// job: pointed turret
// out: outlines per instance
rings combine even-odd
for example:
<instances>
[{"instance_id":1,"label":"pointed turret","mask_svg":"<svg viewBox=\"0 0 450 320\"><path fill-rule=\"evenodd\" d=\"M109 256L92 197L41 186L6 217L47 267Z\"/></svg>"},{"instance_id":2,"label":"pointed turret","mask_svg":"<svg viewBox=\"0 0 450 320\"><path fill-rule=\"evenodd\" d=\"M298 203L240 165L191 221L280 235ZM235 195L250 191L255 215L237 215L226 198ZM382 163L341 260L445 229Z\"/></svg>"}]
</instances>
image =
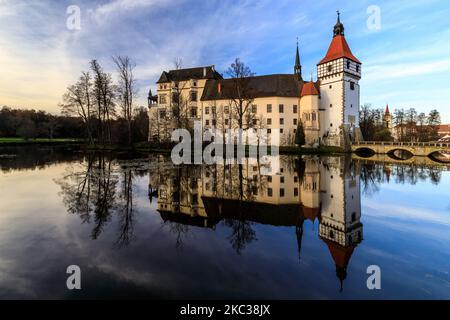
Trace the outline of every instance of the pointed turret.
<instances>
[{"instance_id":1,"label":"pointed turret","mask_svg":"<svg viewBox=\"0 0 450 320\"><path fill-rule=\"evenodd\" d=\"M340 20L340 14L338 11L338 17L336 25L334 27L334 34L333 38L326 55L318 64L324 64L328 62L342 58L346 58L358 64L362 64L353 54L345 38L344 33L344 26Z\"/></svg>"},{"instance_id":2,"label":"pointed turret","mask_svg":"<svg viewBox=\"0 0 450 320\"><path fill-rule=\"evenodd\" d=\"M302 80L302 69L300 61L299 49L298 44L298 37L297 40L296 55L294 69L294 74L297 75L297 79L300 80Z\"/></svg>"},{"instance_id":3,"label":"pointed turret","mask_svg":"<svg viewBox=\"0 0 450 320\"><path fill-rule=\"evenodd\" d=\"M334 37L339 36L344 36L344 25L341 23L340 18L340 13L341 12L337 11L337 22L335 26L334 27Z\"/></svg>"},{"instance_id":4,"label":"pointed turret","mask_svg":"<svg viewBox=\"0 0 450 320\"><path fill-rule=\"evenodd\" d=\"M390 112L388 104L387 103L385 111L385 115L390 115Z\"/></svg>"}]
</instances>

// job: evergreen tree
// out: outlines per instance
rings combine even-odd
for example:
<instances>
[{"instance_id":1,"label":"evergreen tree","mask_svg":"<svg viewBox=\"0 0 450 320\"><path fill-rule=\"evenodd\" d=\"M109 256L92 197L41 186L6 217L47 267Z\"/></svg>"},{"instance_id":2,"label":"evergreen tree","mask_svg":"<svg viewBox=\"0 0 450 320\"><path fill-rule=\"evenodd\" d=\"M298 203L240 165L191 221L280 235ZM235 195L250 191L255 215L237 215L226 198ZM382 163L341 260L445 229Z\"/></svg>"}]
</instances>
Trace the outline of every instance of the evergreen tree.
<instances>
[{"instance_id":1,"label":"evergreen tree","mask_svg":"<svg viewBox=\"0 0 450 320\"><path fill-rule=\"evenodd\" d=\"M295 138L295 142L298 146L302 147L301 146L305 145L306 142L304 129L302 121L298 121L300 122L298 123Z\"/></svg>"}]
</instances>

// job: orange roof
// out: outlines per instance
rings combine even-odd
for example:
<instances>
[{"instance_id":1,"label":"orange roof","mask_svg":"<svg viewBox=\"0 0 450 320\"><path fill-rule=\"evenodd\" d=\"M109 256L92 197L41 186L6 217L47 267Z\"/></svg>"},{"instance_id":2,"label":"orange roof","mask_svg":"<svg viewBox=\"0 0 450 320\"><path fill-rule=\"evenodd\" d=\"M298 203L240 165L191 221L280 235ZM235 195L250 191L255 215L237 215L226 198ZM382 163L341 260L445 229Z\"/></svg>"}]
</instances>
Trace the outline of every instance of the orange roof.
<instances>
[{"instance_id":1,"label":"orange roof","mask_svg":"<svg viewBox=\"0 0 450 320\"><path fill-rule=\"evenodd\" d=\"M354 246L344 247L336 243L329 240L324 239L324 241L327 245L329 249L331 255L336 265L342 268L346 268L352 255L353 251L355 247Z\"/></svg>"},{"instance_id":2,"label":"orange roof","mask_svg":"<svg viewBox=\"0 0 450 320\"><path fill-rule=\"evenodd\" d=\"M450 125L445 125L446 124L442 125L439 125L438 132L443 133L443 132L447 133L445 132L450 132Z\"/></svg>"},{"instance_id":3,"label":"orange roof","mask_svg":"<svg viewBox=\"0 0 450 320\"><path fill-rule=\"evenodd\" d=\"M311 208L303 206L303 208L302 209L304 218L311 220L313 223L315 220L319 215L319 208Z\"/></svg>"},{"instance_id":4,"label":"orange roof","mask_svg":"<svg viewBox=\"0 0 450 320\"><path fill-rule=\"evenodd\" d=\"M338 35L333 38L333 39L326 55L319 63L320 64L321 64L344 57L358 63L361 63L352 53L350 48L344 36L342 35Z\"/></svg>"},{"instance_id":5,"label":"orange roof","mask_svg":"<svg viewBox=\"0 0 450 320\"><path fill-rule=\"evenodd\" d=\"M314 83L315 82L305 82L303 86L301 92L301 96L314 95L319 95L319 93Z\"/></svg>"}]
</instances>

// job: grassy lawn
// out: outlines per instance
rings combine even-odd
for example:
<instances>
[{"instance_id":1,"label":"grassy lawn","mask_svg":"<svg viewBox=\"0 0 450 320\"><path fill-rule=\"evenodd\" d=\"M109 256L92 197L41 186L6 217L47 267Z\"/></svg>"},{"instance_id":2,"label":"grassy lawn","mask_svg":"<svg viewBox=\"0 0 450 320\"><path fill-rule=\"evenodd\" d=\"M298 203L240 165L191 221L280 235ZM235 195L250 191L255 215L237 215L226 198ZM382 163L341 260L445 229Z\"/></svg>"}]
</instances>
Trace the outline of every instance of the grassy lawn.
<instances>
[{"instance_id":1,"label":"grassy lawn","mask_svg":"<svg viewBox=\"0 0 450 320\"><path fill-rule=\"evenodd\" d=\"M50 143L71 143L80 141L81 140L73 139L50 139L40 138L34 139L14 138L10 138L0 137L0 145L3 144L11 145L18 144L29 144Z\"/></svg>"}]
</instances>

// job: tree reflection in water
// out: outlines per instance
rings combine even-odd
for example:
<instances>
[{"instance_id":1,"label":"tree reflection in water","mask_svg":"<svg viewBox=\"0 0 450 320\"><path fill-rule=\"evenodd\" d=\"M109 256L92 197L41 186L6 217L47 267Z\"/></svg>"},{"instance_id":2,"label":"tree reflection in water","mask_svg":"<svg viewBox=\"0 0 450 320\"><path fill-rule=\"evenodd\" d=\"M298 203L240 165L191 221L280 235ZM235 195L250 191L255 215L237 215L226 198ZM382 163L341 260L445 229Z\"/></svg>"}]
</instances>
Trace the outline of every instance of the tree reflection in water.
<instances>
[{"instance_id":1,"label":"tree reflection in water","mask_svg":"<svg viewBox=\"0 0 450 320\"><path fill-rule=\"evenodd\" d=\"M103 153L88 153L82 162L76 164L72 164L67 167L66 172L62 178L56 180L56 183L60 185L63 202L69 213L78 215L81 219L83 223L93 223L94 225L91 234L91 239L98 239L104 229L111 219L113 214L117 214L119 227L116 245L121 246L127 245L133 240L134 218L133 185L134 177L136 173L136 168L131 162L120 160L115 160L112 155Z\"/></svg>"}]
</instances>

